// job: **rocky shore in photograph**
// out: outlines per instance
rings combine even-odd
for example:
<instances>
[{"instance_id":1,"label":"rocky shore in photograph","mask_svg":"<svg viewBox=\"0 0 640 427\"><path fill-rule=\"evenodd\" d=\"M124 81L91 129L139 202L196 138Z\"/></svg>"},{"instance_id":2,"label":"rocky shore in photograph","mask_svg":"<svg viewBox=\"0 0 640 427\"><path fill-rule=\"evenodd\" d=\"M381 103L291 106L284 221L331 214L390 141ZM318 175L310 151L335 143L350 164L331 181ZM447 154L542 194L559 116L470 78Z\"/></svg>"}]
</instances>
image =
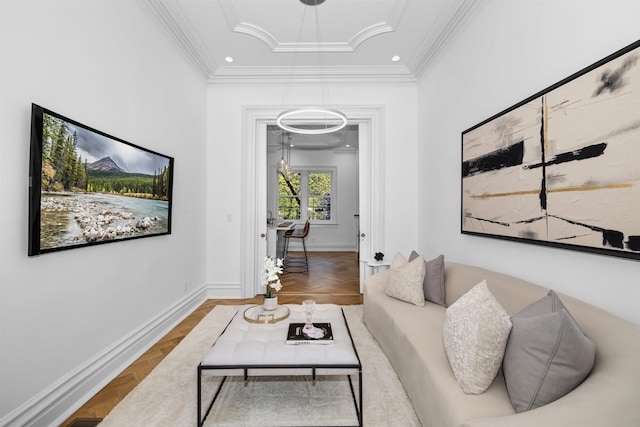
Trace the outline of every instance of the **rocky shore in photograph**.
<instances>
[{"instance_id":1,"label":"rocky shore in photograph","mask_svg":"<svg viewBox=\"0 0 640 427\"><path fill-rule=\"evenodd\" d=\"M80 229L79 234L74 239L84 239L87 243L133 237L150 231L159 218L146 216L137 218L134 214L123 209L115 209L112 205L106 209L99 203L76 197L55 196L43 198L41 202L41 210L46 211L72 214L73 218Z\"/></svg>"}]
</instances>

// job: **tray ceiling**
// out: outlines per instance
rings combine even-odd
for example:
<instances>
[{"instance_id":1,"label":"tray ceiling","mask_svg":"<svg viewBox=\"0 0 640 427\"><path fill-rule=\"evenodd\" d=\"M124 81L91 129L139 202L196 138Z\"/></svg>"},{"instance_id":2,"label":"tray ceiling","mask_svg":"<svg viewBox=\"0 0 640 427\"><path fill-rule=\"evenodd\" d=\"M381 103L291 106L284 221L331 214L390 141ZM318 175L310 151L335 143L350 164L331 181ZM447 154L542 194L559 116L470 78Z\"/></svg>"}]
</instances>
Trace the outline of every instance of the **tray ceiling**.
<instances>
[{"instance_id":1,"label":"tray ceiling","mask_svg":"<svg viewBox=\"0 0 640 427\"><path fill-rule=\"evenodd\" d=\"M478 7L481 0L327 0L319 6L306 6L298 0L141 0L147 9L172 36L184 52L211 83L242 81L264 81L300 79L311 81L320 79L338 81L414 81ZM226 57L234 58L232 64L225 61ZM399 56L399 61L392 61L393 56Z\"/></svg>"}]
</instances>

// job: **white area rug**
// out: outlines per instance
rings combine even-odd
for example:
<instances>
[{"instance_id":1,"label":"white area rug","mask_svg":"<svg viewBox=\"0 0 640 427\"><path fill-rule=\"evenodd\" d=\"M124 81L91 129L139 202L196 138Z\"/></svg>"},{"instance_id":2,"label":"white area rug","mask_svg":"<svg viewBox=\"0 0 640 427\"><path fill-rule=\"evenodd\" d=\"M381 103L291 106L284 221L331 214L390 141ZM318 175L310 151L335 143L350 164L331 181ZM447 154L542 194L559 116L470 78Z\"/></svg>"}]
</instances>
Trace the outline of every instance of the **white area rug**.
<instances>
[{"instance_id":1,"label":"white area rug","mask_svg":"<svg viewBox=\"0 0 640 427\"><path fill-rule=\"evenodd\" d=\"M229 377L204 426L261 426L357 425L357 416L346 376L319 377L313 384L310 377L251 377L247 383L236 377ZM144 426L191 427L197 424L197 367L201 360L237 310L239 306L216 306L179 344L125 399L116 406L100 425L101 427ZM344 310L363 368L364 426L420 426L412 406L389 361L363 324L361 306L343 306ZM205 412L221 378L203 376L203 412ZM354 387L357 395L357 376L353 376Z\"/></svg>"}]
</instances>

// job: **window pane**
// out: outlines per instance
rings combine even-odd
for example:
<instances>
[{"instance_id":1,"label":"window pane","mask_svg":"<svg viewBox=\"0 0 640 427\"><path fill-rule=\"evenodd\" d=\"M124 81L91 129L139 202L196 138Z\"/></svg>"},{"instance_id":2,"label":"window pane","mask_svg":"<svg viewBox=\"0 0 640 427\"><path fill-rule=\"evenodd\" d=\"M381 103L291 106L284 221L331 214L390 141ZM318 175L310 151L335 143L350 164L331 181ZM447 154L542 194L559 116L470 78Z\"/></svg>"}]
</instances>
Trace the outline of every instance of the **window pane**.
<instances>
[{"instance_id":1,"label":"window pane","mask_svg":"<svg viewBox=\"0 0 640 427\"><path fill-rule=\"evenodd\" d=\"M331 188L332 174L329 172L311 172L309 175L309 188L308 201L309 219L322 220L331 220Z\"/></svg>"},{"instance_id":2,"label":"window pane","mask_svg":"<svg viewBox=\"0 0 640 427\"><path fill-rule=\"evenodd\" d=\"M285 180L282 174L278 173L279 185L278 217L285 219L297 220L301 219L300 204L300 173L294 173L289 181Z\"/></svg>"}]
</instances>

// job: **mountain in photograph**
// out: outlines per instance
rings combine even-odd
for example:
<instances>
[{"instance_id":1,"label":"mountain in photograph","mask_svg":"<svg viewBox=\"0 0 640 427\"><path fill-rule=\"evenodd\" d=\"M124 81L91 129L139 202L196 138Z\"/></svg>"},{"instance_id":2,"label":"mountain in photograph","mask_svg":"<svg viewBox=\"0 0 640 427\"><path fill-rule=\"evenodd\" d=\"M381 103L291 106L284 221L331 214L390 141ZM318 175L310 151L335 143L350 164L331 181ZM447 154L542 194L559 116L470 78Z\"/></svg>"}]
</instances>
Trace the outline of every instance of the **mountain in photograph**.
<instances>
[{"instance_id":1,"label":"mountain in photograph","mask_svg":"<svg viewBox=\"0 0 640 427\"><path fill-rule=\"evenodd\" d=\"M119 167L111 158L107 156L95 162L91 163L87 165L87 169L91 171L110 172L115 172L126 173L126 171Z\"/></svg>"},{"instance_id":2,"label":"mountain in photograph","mask_svg":"<svg viewBox=\"0 0 640 427\"><path fill-rule=\"evenodd\" d=\"M86 164L86 175L87 179L86 186L82 188L88 192L92 192L123 195L161 200L168 200L170 185L169 168L166 167L151 174L133 172L129 172L122 168L111 158L107 156L95 162Z\"/></svg>"}]
</instances>

